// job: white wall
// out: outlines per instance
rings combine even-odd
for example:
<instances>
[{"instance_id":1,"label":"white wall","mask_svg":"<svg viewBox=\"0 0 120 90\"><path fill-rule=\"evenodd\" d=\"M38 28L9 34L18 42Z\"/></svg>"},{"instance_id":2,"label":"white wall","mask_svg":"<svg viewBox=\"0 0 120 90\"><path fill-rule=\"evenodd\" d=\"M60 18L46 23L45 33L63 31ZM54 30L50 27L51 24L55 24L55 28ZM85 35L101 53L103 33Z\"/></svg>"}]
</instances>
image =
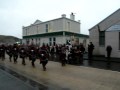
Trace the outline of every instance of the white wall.
<instances>
[{"instance_id":1,"label":"white wall","mask_svg":"<svg viewBox=\"0 0 120 90\"><path fill-rule=\"evenodd\" d=\"M54 32L59 31L63 31L63 19L57 19L53 21L52 22L53 27L52 25L52 31Z\"/></svg>"},{"instance_id":2,"label":"white wall","mask_svg":"<svg viewBox=\"0 0 120 90\"><path fill-rule=\"evenodd\" d=\"M93 53L95 55L105 55L105 46L100 46L99 43L99 32L97 27L95 27L95 28L89 31L90 35L90 42L92 42L93 43L95 47Z\"/></svg>"},{"instance_id":3,"label":"white wall","mask_svg":"<svg viewBox=\"0 0 120 90\"><path fill-rule=\"evenodd\" d=\"M100 54L99 51L99 31L97 29L97 27L95 28L94 29L89 31L90 35L89 39L90 37L90 42L92 42L93 43L95 47L93 53L95 55L99 55Z\"/></svg>"},{"instance_id":4,"label":"white wall","mask_svg":"<svg viewBox=\"0 0 120 90\"><path fill-rule=\"evenodd\" d=\"M32 25L25 27L23 27L23 36L32 35L46 33L46 24L48 24L48 32L52 32L63 31L69 31L77 33L80 33L80 23L74 21L66 18L61 18L57 19L49 21L34 25L33 23ZM69 26L68 24L69 22Z\"/></svg>"},{"instance_id":5,"label":"white wall","mask_svg":"<svg viewBox=\"0 0 120 90\"><path fill-rule=\"evenodd\" d=\"M90 41L92 41L95 46L94 53L93 51L94 55L105 55L106 53L105 48L107 47L105 46L99 46L99 35L98 28L99 27L95 26L94 27L90 29L89 34L90 32ZM101 31L105 31L106 30L111 26L120 22L120 9L118 10L109 16L105 19L99 23L98 22ZM106 42L105 40L105 45L111 44L114 48L113 52L112 57L118 57L119 56L120 58L120 56L119 52L117 48L118 46L117 47L118 43L118 35L116 34L119 34L114 32L110 33L112 32L108 32L105 34Z\"/></svg>"},{"instance_id":6,"label":"white wall","mask_svg":"<svg viewBox=\"0 0 120 90\"><path fill-rule=\"evenodd\" d=\"M104 47L107 47L107 45L111 45L112 47L112 52L111 57L116 57L120 58L120 54L119 45L119 32L118 31L114 31L114 33L112 30L111 32L107 32L105 33L106 37L105 42L106 42L106 46Z\"/></svg>"},{"instance_id":7,"label":"white wall","mask_svg":"<svg viewBox=\"0 0 120 90\"><path fill-rule=\"evenodd\" d=\"M47 44L48 43L49 45L49 38L45 37L43 38L41 38L41 46L43 43Z\"/></svg>"},{"instance_id":8,"label":"white wall","mask_svg":"<svg viewBox=\"0 0 120 90\"><path fill-rule=\"evenodd\" d=\"M64 36L58 36L60 37L56 37L56 43L61 44L66 44L66 37Z\"/></svg>"},{"instance_id":9,"label":"white wall","mask_svg":"<svg viewBox=\"0 0 120 90\"><path fill-rule=\"evenodd\" d=\"M64 25L64 31L68 31L78 33L80 33L80 23L77 22L69 19L64 19L64 23L63 21ZM69 23L69 24L68 25L68 23Z\"/></svg>"},{"instance_id":10,"label":"white wall","mask_svg":"<svg viewBox=\"0 0 120 90\"><path fill-rule=\"evenodd\" d=\"M61 31L63 30L63 19L57 19L53 20L50 21L46 22L45 22L35 25L33 24L27 27L24 27L23 30L23 36L32 35L39 34L46 33L46 24L48 24L48 32L52 32ZM26 34L26 30L27 28L27 32Z\"/></svg>"},{"instance_id":11,"label":"white wall","mask_svg":"<svg viewBox=\"0 0 120 90\"><path fill-rule=\"evenodd\" d=\"M43 43L48 44L49 44L49 38L52 38L52 45L53 43L53 38L55 37L56 39L56 44L66 44L67 39L68 40L71 40L71 36L51 36L49 37L38 37L34 38L30 39L32 38L27 39L23 39L22 42L25 44L27 44L26 41L29 40L29 44L33 43L31 42L33 41L34 44L37 45L35 44L42 46ZM79 37L79 43L84 43L82 42L86 39L86 45L84 45L87 50L87 44L88 46L89 39L84 38L83 37ZM37 41L37 42L36 43L36 41ZM33 40L32 40L32 39L33 39Z\"/></svg>"}]
</instances>

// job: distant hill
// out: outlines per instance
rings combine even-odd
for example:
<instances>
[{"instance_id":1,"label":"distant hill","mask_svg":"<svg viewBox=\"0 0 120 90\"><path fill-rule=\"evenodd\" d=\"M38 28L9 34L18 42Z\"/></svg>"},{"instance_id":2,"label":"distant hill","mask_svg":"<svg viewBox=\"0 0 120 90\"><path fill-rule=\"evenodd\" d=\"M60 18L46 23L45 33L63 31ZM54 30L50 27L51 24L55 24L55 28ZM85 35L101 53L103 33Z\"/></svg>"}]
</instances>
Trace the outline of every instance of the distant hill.
<instances>
[{"instance_id":1,"label":"distant hill","mask_svg":"<svg viewBox=\"0 0 120 90\"><path fill-rule=\"evenodd\" d=\"M12 36L8 36L0 35L0 45L2 43L13 44L20 41L22 39Z\"/></svg>"}]
</instances>

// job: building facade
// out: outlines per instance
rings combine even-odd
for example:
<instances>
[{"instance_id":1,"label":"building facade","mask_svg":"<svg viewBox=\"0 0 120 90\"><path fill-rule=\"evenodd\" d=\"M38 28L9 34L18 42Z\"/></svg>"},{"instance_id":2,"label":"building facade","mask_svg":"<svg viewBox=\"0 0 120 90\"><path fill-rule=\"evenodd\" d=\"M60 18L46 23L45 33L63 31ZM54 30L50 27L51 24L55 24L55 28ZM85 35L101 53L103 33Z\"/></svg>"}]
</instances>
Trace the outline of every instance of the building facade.
<instances>
[{"instance_id":1,"label":"building facade","mask_svg":"<svg viewBox=\"0 0 120 90\"><path fill-rule=\"evenodd\" d=\"M90 41L93 42L94 46L95 44L94 55L102 55L106 56L106 47L109 45L111 45L113 49L112 48L112 52L111 57L115 57L120 58L120 48L119 50L120 44L120 33L119 35L120 31L120 27L119 29L120 21L120 9L119 9L112 14L106 18L96 25L90 29L89 28L90 37Z\"/></svg>"},{"instance_id":2,"label":"building facade","mask_svg":"<svg viewBox=\"0 0 120 90\"><path fill-rule=\"evenodd\" d=\"M64 13L61 18L59 18L52 20L44 22L40 21L41 20L36 20L34 23L29 26L23 27L23 43L26 44L35 44L41 46L43 43L51 45L60 44L65 44L69 43L73 44L84 43L85 45L85 47L88 42L88 37L89 39L88 35L86 35L80 34L80 21L75 21L75 15L72 13L71 12L70 19L65 17L67 16Z\"/></svg>"}]
</instances>

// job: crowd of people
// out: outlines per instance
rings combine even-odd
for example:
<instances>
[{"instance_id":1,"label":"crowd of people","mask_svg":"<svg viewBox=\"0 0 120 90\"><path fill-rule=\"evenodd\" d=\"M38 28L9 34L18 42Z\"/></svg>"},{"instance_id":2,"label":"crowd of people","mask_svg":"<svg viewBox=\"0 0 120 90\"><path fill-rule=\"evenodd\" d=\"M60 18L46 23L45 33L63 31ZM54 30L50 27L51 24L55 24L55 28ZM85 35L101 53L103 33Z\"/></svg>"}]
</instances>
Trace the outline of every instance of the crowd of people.
<instances>
[{"instance_id":1,"label":"crowd of people","mask_svg":"<svg viewBox=\"0 0 120 90\"><path fill-rule=\"evenodd\" d=\"M4 60L5 59L5 55L6 53L9 57L10 62L12 62L13 61L16 65L18 58L21 58L22 60L22 64L25 65L26 65L26 61L25 63L26 58L29 58L30 62L31 60L31 64L34 68L35 67L35 63L33 63L37 60L35 59L39 59L40 60L40 64L42 64L43 70L46 71L46 64L47 64L49 59L55 55L59 58L59 62L60 61L62 66L64 66L67 64L65 63L74 64L80 63L78 64L83 64L83 56L85 52L85 46L84 48L83 44L77 45L64 45L66 44L62 45L57 45L57 44L53 46L49 46L47 43L46 45L44 44L40 47L39 47L35 45L20 45L16 44L12 45L6 45L2 44L1 46L0 44L0 56L1 60ZM88 46L88 56L90 59L91 61L92 56L93 48L94 50L94 46L91 42Z\"/></svg>"},{"instance_id":2,"label":"crowd of people","mask_svg":"<svg viewBox=\"0 0 120 90\"><path fill-rule=\"evenodd\" d=\"M42 47L38 48L33 45L28 46L24 45L20 45L16 44L12 45L6 45L2 44L1 46L0 44L0 56L1 60L5 61L3 60L5 60L5 55L6 53L9 57L10 62L12 62L13 61L16 65L18 58L21 58L22 60L22 64L25 65L26 65L26 61L25 63L26 58L29 58L30 62L31 60L31 64L34 68L35 66L34 61L35 63L36 59L39 59L40 60L40 64L42 64L44 72L46 69L46 65L48 61L49 56L48 58L48 54L49 55L46 48L44 47Z\"/></svg>"}]
</instances>

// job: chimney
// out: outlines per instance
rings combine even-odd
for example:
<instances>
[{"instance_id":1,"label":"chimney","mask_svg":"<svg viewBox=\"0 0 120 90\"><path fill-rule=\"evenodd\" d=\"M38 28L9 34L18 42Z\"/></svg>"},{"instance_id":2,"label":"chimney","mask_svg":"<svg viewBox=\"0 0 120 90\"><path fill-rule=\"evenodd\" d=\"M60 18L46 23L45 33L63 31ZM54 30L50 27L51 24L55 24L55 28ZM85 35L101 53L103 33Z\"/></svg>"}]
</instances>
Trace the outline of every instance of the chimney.
<instances>
[{"instance_id":1,"label":"chimney","mask_svg":"<svg viewBox=\"0 0 120 90\"><path fill-rule=\"evenodd\" d=\"M79 19L78 21L80 23L81 23Z\"/></svg>"},{"instance_id":2,"label":"chimney","mask_svg":"<svg viewBox=\"0 0 120 90\"><path fill-rule=\"evenodd\" d=\"M75 16L74 13L71 13L70 15L70 19L73 20L75 20Z\"/></svg>"},{"instance_id":3,"label":"chimney","mask_svg":"<svg viewBox=\"0 0 120 90\"><path fill-rule=\"evenodd\" d=\"M66 18L66 14L64 14L60 15L64 18Z\"/></svg>"}]
</instances>

